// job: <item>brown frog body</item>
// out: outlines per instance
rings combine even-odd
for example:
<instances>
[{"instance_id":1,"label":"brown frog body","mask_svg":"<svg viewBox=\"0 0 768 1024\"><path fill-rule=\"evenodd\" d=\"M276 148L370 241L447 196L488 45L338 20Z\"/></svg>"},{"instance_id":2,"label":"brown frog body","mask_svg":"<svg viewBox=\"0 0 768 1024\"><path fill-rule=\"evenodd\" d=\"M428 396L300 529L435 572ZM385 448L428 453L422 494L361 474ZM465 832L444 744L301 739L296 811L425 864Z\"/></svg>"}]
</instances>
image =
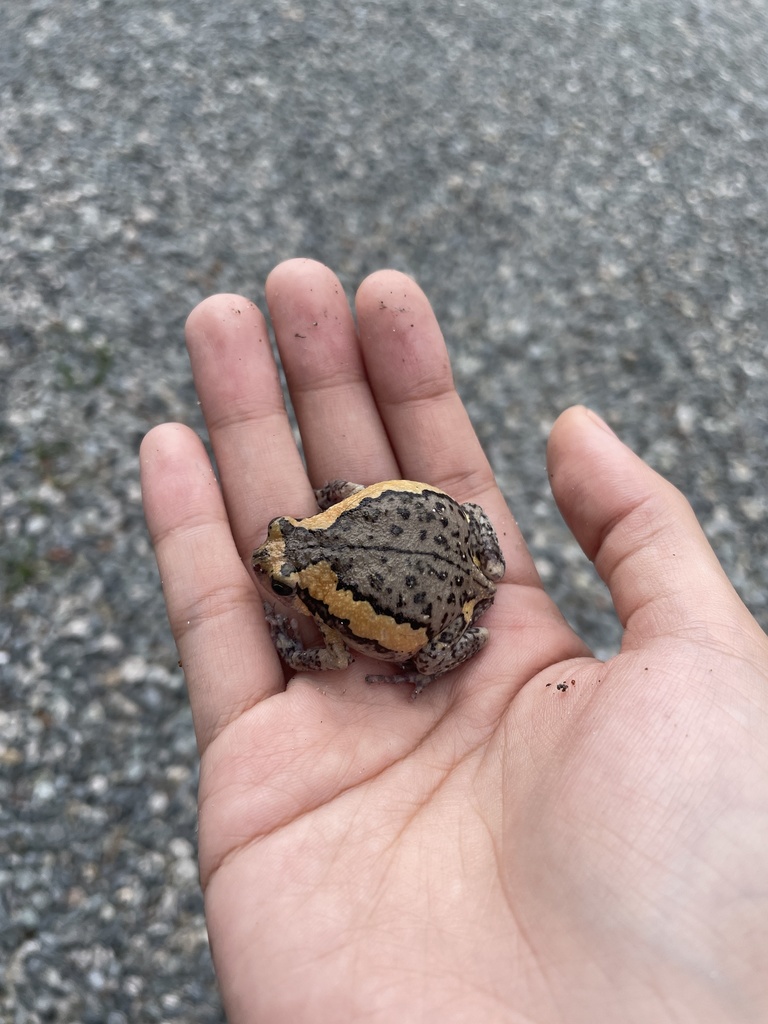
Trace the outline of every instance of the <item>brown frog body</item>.
<instances>
[{"instance_id":1,"label":"brown frog body","mask_svg":"<svg viewBox=\"0 0 768 1024\"><path fill-rule=\"evenodd\" d=\"M353 650L412 669L392 676L367 676L369 682L407 682L415 684L414 696L435 677L451 670L478 652L488 640L488 630L474 623L492 603L505 567L496 534L485 512L477 504L460 504L432 485L406 480L390 480L366 487L336 480L316 492L322 511L308 518L277 517L269 524L267 540L252 554L253 569L269 578L273 592L318 624L326 646L305 648L290 621L268 608L267 616L278 653L293 669L341 669L351 663Z\"/></svg>"}]
</instances>

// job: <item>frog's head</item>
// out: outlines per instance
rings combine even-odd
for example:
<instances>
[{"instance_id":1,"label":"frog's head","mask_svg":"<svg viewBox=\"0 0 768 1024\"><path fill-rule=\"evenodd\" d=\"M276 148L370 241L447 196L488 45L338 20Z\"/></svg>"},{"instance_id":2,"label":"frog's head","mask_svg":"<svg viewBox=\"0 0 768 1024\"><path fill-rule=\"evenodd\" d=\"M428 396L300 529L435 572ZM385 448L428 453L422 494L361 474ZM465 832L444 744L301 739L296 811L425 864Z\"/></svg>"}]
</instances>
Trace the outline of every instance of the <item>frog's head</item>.
<instances>
[{"instance_id":1,"label":"frog's head","mask_svg":"<svg viewBox=\"0 0 768 1024\"><path fill-rule=\"evenodd\" d=\"M286 533L296 522L288 517L278 517L269 523L267 538L264 543L254 551L251 559L254 570L259 574L268 577L272 592L281 597L289 597L295 593L298 582L298 574L296 569L286 557Z\"/></svg>"}]
</instances>

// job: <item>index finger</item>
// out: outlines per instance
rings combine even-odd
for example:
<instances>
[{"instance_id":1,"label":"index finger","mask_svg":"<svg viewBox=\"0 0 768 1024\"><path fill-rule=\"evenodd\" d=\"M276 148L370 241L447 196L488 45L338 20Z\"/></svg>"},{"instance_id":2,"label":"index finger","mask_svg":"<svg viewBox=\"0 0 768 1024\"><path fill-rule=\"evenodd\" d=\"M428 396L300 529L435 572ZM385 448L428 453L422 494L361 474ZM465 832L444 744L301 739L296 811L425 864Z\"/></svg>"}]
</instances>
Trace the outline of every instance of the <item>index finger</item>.
<instances>
[{"instance_id":1,"label":"index finger","mask_svg":"<svg viewBox=\"0 0 768 1024\"><path fill-rule=\"evenodd\" d=\"M264 317L254 303L238 295L219 294L202 301L189 315L186 326L186 341L196 387L214 451L227 512L240 555L245 561L263 538L269 518L286 510L311 514L314 501L288 419L281 386Z\"/></svg>"},{"instance_id":2,"label":"index finger","mask_svg":"<svg viewBox=\"0 0 768 1024\"><path fill-rule=\"evenodd\" d=\"M217 481L202 443L190 429L179 424L162 424L149 432L142 443L140 455L142 490L145 513L158 564L168 615L187 681L198 743L201 753L224 726L262 699L285 688L283 673L261 612L261 598L238 555Z\"/></svg>"}]
</instances>

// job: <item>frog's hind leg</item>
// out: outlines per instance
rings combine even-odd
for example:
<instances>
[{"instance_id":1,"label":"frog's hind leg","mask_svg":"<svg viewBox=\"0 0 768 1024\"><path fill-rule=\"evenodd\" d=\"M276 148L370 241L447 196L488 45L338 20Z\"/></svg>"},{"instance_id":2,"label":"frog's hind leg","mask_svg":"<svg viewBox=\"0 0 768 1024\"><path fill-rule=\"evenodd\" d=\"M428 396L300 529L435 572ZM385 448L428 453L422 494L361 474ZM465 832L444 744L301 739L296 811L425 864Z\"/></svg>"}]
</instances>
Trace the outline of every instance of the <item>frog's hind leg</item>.
<instances>
[{"instance_id":1,"label":"frog's hind leg","mask_svg":"<svg viewBox=\"0 0 768 1024\"><path fill-rule=\"evenodd\" d=\"M484 510L479 506L473 503L465 503L461 506L467 517L470 529L470 543L473 554L480 567L488 578L494 582L499 580L503 577L505 569L505 563L494 527Z\"/></svg>"},{"instance_id":2,"label":"frog's hind leg","mask_svg":"<svg viewBox=\"0 0 768 1024\"><path fill-rule=\"evenodd\" d=\"M425 675L436 676L452 670L470 658L485 646L490 634L487 628L476 626L464 627L463 621L459 620L462 630L461 634L455 638L450 635L450 628L437 636L418 652L413 661L417 670Z\"/></svg>"},{"instance_id":3,"label":"frog's hind leg","mask_svg":"<svg viewBox=\"0 0 768 1024\"><path fill-rule=\"evenodd\" d=\"M457 667L477 653L486 643L489 637L489 631L483 627L471 626L465 629L463 620L459 620L455 627L463 630L457 638L453 634L456 630L448 629L425 646L412 660L417 671L400 673L389 675L368 675L365 680L369 683L409 683L416 687L411 695L414 699L433 679Z\"/></svg>"}]
</instances>

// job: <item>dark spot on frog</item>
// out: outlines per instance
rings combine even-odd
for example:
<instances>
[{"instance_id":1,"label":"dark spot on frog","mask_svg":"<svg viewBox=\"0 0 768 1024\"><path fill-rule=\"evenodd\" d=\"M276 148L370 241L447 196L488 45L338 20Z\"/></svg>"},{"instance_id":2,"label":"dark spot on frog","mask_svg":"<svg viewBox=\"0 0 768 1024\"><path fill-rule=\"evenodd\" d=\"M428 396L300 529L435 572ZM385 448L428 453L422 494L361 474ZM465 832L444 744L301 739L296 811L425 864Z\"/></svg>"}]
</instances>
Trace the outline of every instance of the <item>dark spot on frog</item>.
<instances>
[{"instance_id":1,"label":"dark spot on frog","mask_svg":"<svg viewBox=\"0 0 768 1024\"><path fill-rule=\"evenodd\" d=\"M426 540L427 536L427 531L426 529L422 529L419 533L419 538L420 542L424 542Z\"/></svg>"},{"instance_id":2,"label":"dark spot on frog","mask_svg":"<svg viewBox=\"0 0 768 1024\"><path fill-rule=\"evenodd\" d=\"M426 599L426 593L423 591L413 594L411 599L414 604L422 604Z\"/></svg>"},{"instance_id":3,"label":"dark spot on frog","mask_svg":"<svg viewBox=\"0 0 768 1024\"><path fill-rule=\"evenodd\" d=\"M403 527L397 524L390 524L390 534L396 537L402 535L403 531Z\"/></svg>"},{"instance_id":4,"label":"dark spot on frog","mask_svg":"<svg viewBox=\"0 0 768 1024\"><path fill-rule=\"evenodd\" d=\"M375 524L381 517L383 513L383 509L374 503L369 499L365 499L358 507L358 513L365 522Z\"/></svg>"},{"instance_id":5,"label":"dark spot on frog","mask_svg":"<svg viewBox=\"0 0 768 1024\"><path fill-rule=\"evenodd\" d=\"M417 584L417 580L415 576L411 575L406 575L404 582L405 587L409 589L413 589Z\"/></svg>"}]
</instances>

